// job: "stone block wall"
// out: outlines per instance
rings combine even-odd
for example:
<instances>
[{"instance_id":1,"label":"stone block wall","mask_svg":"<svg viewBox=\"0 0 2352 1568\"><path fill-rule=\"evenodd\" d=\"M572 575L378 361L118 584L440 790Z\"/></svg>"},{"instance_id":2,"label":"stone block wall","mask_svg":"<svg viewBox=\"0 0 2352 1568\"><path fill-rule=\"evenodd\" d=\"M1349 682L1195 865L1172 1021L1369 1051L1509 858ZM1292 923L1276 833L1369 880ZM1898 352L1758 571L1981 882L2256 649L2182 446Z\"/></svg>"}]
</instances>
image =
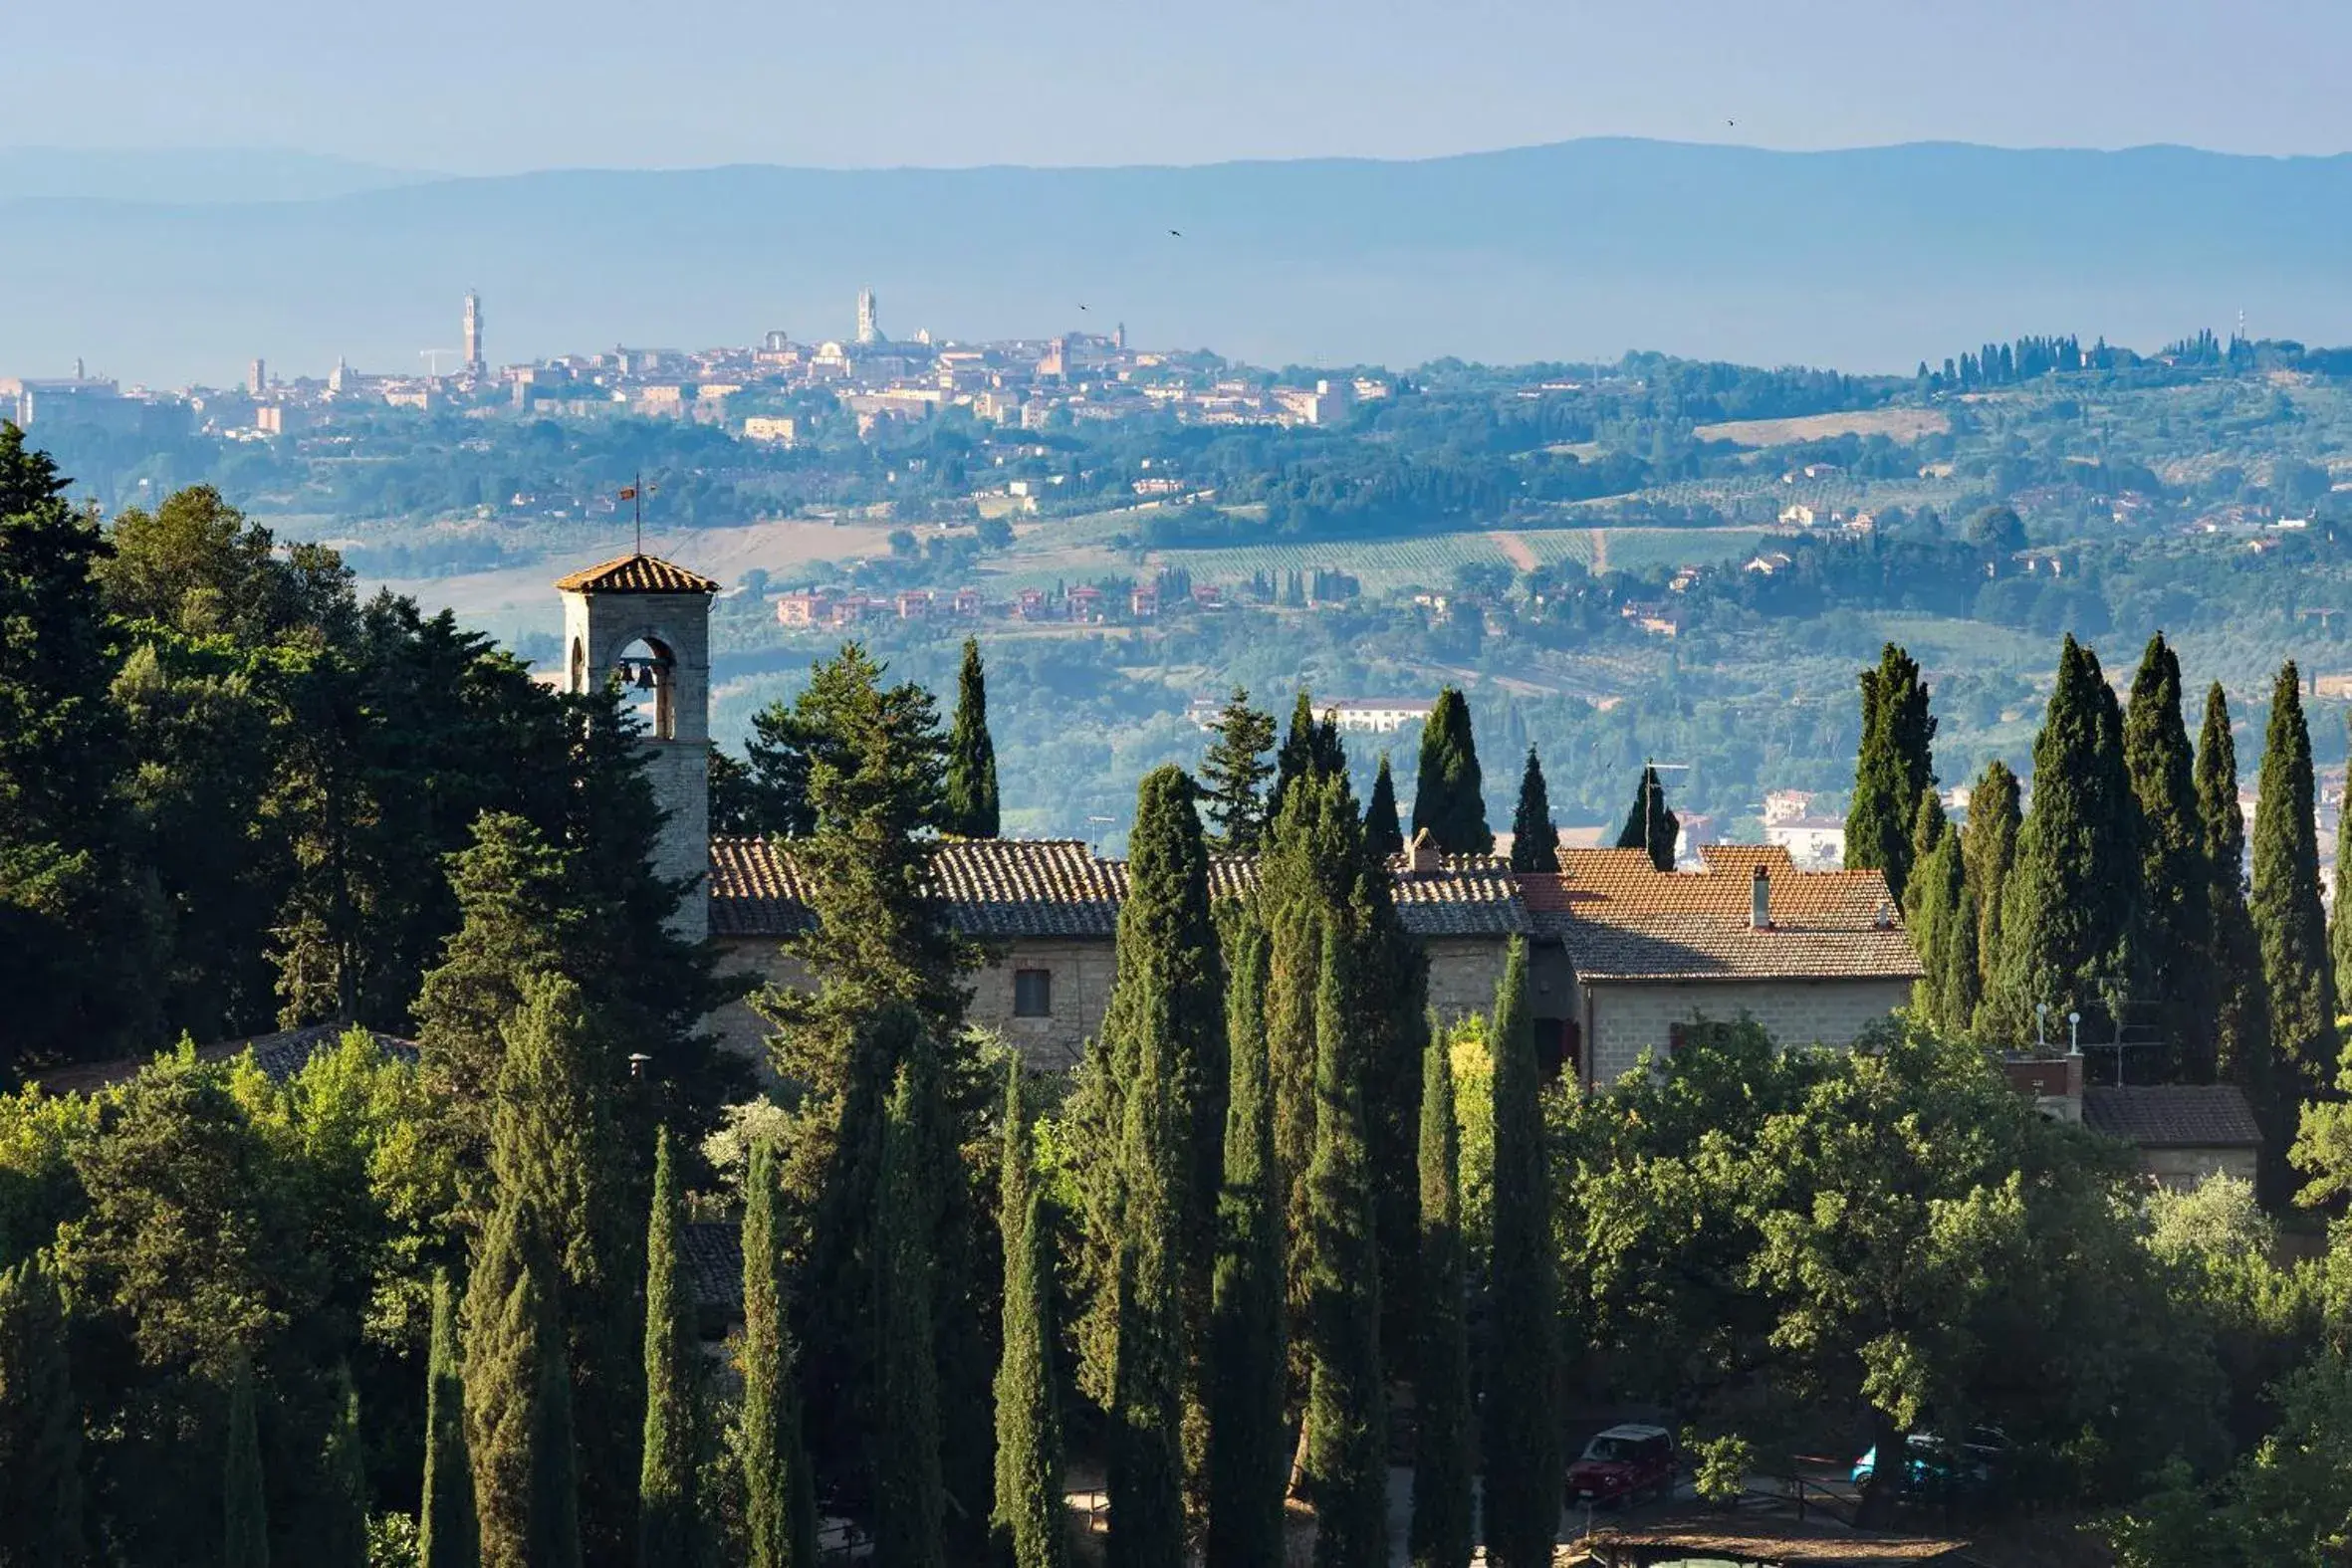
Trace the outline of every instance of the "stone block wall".
<instances>
[{"instance_id":1,"label":"stone block wall","mask_svg":"<svg viewBox=\"0 0 2352 1568\"><path fill-rule=\"evenodd\" d=\"M1690 984L1601 984L1586 988L1591 1082L1604 1086L1633 1068L1646 1048L1662 1057L1667 1050L1671 1025L1699 1021L1734 1021L1745 1015L1760 1023L1774 1041L1783 1045L1848 1045L1868 1026L1910 1002L1910 981L1829 979Z\"/></svg>"}]
</instances>

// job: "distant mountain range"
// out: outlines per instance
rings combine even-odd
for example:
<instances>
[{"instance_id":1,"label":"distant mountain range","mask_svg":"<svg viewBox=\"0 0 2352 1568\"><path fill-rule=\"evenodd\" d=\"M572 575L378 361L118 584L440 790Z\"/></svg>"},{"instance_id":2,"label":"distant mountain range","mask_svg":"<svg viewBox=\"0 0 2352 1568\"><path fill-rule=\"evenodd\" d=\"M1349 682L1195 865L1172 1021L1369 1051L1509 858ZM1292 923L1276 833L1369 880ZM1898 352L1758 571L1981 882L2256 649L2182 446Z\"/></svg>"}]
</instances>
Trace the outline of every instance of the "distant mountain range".
<instances>
[{"instance_id":1,"label":"distant mountain range","mask_svg":"<svg viewBox=\"0 0 2352 1568\"><path fill-rule=\"evenodd\" d=\"M408 371L424 349L455 346L462 291L482 289L494 360L613 345L692 347L752 340L771 328L808 341L847 334L857 287L877 289L885 331L979 338L1126 326L1138 344L1205 346L1262 363L1609 358L1635 346L1756 362L1901 370L1998 336L2068 332L2148 348L2206 326L2320 342L2352 341L2352 156L2275 159L2162 146L2110 152L1921 144L1818 153L1600 138L1423 161L1305 160L1178 167L824 170L756 166L670 171L574 170L460 179L257 154L4 154L0 166L0 374L62 373L76 356L130 381L235 380L256 353L287 372L323 373L341 352L363 370Z\"/></svg>"}]
</instances>

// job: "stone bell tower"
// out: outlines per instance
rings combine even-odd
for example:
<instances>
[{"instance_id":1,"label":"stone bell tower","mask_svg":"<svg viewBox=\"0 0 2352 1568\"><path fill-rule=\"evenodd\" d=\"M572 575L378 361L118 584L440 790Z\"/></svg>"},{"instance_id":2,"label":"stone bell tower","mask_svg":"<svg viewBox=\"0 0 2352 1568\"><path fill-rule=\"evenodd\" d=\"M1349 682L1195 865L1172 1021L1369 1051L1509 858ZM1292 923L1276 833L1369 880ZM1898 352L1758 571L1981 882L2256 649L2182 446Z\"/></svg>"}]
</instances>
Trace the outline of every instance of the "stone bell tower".
<instances>
[{"instance_id":1,"label":"stone bell tower","mask_svg":"<svg viewBox=\"0 0 2352 1568\"><path fill-rule=\"evenodd\" d=\"M651 757L647 777L664 819L655 848L654 867L664 878L696 880L673 922L678 933L697 941L707 935L709 846L709 605L720 584L660 559L636 552L572 574L556 582L565 606L565 691L583 694L611 679L651 700L644 744Z\"/></svg>"}]
</instances>

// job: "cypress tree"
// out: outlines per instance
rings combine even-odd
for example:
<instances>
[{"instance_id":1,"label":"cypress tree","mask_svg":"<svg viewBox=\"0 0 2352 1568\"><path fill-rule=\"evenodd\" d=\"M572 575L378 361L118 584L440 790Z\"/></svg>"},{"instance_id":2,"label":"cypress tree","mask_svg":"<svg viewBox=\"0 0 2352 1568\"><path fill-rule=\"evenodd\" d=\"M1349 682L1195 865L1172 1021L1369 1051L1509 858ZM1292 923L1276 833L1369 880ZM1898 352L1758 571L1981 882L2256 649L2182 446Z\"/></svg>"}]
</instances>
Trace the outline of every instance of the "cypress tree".
<instances>
[{"instance_id":1,"label":"cypress tree","mask_svg":"<svg viewBox=\"0 0 2352 1568\"><path fill-rule=\"evenodd\" d=\"M2131 879L2117 869L2137 865L2131 849L2128 787L2122 769L2119 717L2094 655L2068 635L2063 642L2056 681L2034 749L2032 807L2019 830L2014 861L2003 888L2002 951L1987 1001L1992 1026L2008 1042L2033 1038L2034 1005L2046 1002L2058 1016L2073 1008L2089 1012L2102 1000L2101 984L2118 975L2123 961Z\"/></svg>"},{"instance_id":2,"label":"cypress tree","mask_svg":"<svg viewBox=\"0 0 2352 1568\"><path fill-rule=\"evenodd\" d=\"M1485 1475L1483 1522L1489 1561L1501 1568L1549 1568L1560 1512L1561 1463L1554 1410L1556 1311L1548 1166L1540 1104L1539 1072L1527 994L1527 956L1524 940L1513 938L1495 1007L1491 1043L1494 1054L1494 1152L1490 1345L1482 1450Z\"/></svg>"},{"instance_id":3,"label":"cypress tree","mask_svg":"<svg viewBox=\"0 0 2352 1568\"><path fill-rule=\"evenodd\" d=\"M2132 969L2142 998L2158 1004L2173 1032L2173 1059L2165 1064L2167 1076L2210 1077L2212 1022L2216 1008L2213 995L2210 886L2189 742L2183 716L2180 668L2177 656L2160 632L2150 639L2135 678L2124 723L2125 764L2135 807L2134 838L2139 857Z\"/></svg>"},{"instance_id":4,"label":"cypress tree","mask_svg":"<svg viewBox=\"0 0 2352 1568\"><path fill-rule=\"evenodd\" d=\"M1113 1568L1181 1568L1184 1558L1184 1459L1181 1434L1185 1353L1182 1309L1184 1260L1179 1252L1184 1169L1178 1126L1183 1107L1173 1091L1172 1032L1165 994L1150 999L1157 1017L1135 1019L1132 1089L1124 1096L1118 1157L1119 1219L1115 1282L1116 1328L1106 1471L1110 1521L1106 1562Z\"/></svg>"},{"instance_id":5,"label":"cypress tree","mask_svg":"<svg viewBox=\"0 0 2352 1568\"><path fill-rule=\"evenodd\" d=\"M2334 917L2330 927L2331 964L2338 1006L2346 997L2352 997L2352 836L2339 830L2332 909Z\"/></svg>"},{"instance_id":6,"label":"cypress tree","mask_svg":"<svg viewBox=\"0 0 2352 1568\"><path fill-rule=\"evenodd\" d=\"M1385 1568L1388 1559L1385 1407L1380 1337L1380 1277L1360 1072L1351 1047L1346 947L1342 935L1326 926L1316 1015L1316 1141L1307 1181L1309 1204L1306 1276L1309 1303L1310 1379L1305 1421L1303 1481L1316 1514L1316 1568Z\"/></svg>"},{"instance_id":7,"label":"cypress tree","mask_svg":"<svg viewBox=\"0 0 2352 1568\"><path fill-rule=\"evenodd\" d=\"M1287 1378L1282 1213L1274 1150L1274 1107L1263 1013L1270 952L1267 935L1253 913L1244 912L1233 932L1227 1009L1230 1076L1214 1293L1208 1445L1208 1495L1204 1560L1233 1568L1281 1568L1284 1560L1284 1499L1289 1461L1284 1415Z\"/></svg>"},{"instance_id":8,"label":"cypress tree","mask_svg":"<svg viewBox=\"0 0 2352 1568\"><path fill-rule=\"evenodd\" d=\"M467 1449L472 1461L480 1556L484 1568L578 1568L580 1558L568 1375L561 1334L549 1296L555 1268L548 1256L542 1222L527 1194L509 1192L502 1200L477 1245L465 1307Z\"/></svg>"},{"instance_id":9,"label":"cypress tree","mask_svg":"<svg viewBox=\"0 0 2352 1568\"><path fill-rule=\"evenodd\" d=\"M778 1173L774 1147L763 1140L751 1150L740 1232L744 1266L744 1328L740 1344L743 1396L736 1438L744 1484L748 1568L815 1568L817 1559L813 1481L805 1455L795 1362L786 1312L782 1242L778 1225Z\"/></svg>"},{"instance_id":10,"label":"cypress tree","mask_svg":"<svg viewBox=\"0 0 2352 1568\"><path fill-rule=\"evenodd\" d=\"M1424 726L1412 823L1415 835L1426 829L1437 847L1446 854L1491 854L1494 840L1487 821L1483 796L1483 782L1468 706L1460 689L1448 687L1442 689Z\"/></svg>"},{"instance_id":11,"label":"cypress tree","mask_svg":"<svg viewBox=\"0 0 2352 1568\"><path fill-rule=\"evenodd\" d=\"M1922 796L1915 814L1914 867L1907 893L1906 920L1925 973L1915 988L1915 1009L1937 1028L1965 1028L1966 1016L1954 1021L1947 997L1953 929L1962 916L1965 887L1960 844L1932 790Z\"/></svg>"},{"instance_id":12,"label":"cypress tree","mask_svg":"<svg viewBox=\"0 0 2352 1568\"><path fill-rule=\"evenodd\" d=\"M1018 1568L1063 1568L1068 1559L1061 1476L1062 1446L1054 1357L1054 1251L1043 1196L1035 1179L1022 1067L1017 1055L1008 1061L999 1210L1004 1258L1003 1347L996 1380L996 1486L992 1522L998 1557Z\"/></svg>"},{"instance_id":13,"label":"cypress tree","mask_svg":"<svg viewBox=\"0 0 2352 1568\"><path fill-rule=\"evenodd\" d=\"M224 1453L223 1568L267 1568L270 1558L264 1480L257 1428L256 1395L250 1362L240 1357L229 1388Z\"/></svg>"},{"instance_id":14,"label":"cypress tree","mask_svg":"<svg viewBox=\"0 0 2352 1568\"><path fill-rule=\"evenodd\" d=\"M1424 1059L1419 1153L1420 1221L1419 1328L1415 1377L1415 1453L1409 1544L1414 1568L1469 1568L1474 1537L1470 1379L1465 1328L1465 1290L1458 1130L1450 1048L1441 1031L1432 1027Z\"/></svg>"},{"instance_id":15,"label":"cypress tree","mask_svg":"<svg viewBox=\"0 0 2352 1568\"><path fill-rule=\"evenodd\" d=\"M464 1382L459 1367L454 1290L445 1271L434 1279L431 1334L427 1371L425 1453L419 1521L418 1568L476 1568L480 1560L472 1470L466 1443Z\"/></svg>"},{"instance_id":16,"label":"cypress tree","mask_svg":"<svg viewBox=\"0 0 2352 1568\"><path fill-rule=\"evenodd\" d=\"M994 838L999 830L999 791L995 753L987 722L985 676L977 638L968 637L964 643L957 702L948 743L948 756L943 794L941 831L969 838Z\"/></svg>"},{"instance_id":17,"label":"cypress tree","mask_svg":"<svg viewBox=\"0 0 2352 1568\"><path fill-rule=\"evenodd\" d=\"M1966 1034L1971 1030L1981 997L1982 970L1978 944L1980 913L1966 879L1965 855L1960 835L1954 834L1947 839L1948 850L1962 863L1956 903L1945 932L1944 972L1939 987L1940 1024L1952 1034Z\"/></svg>"},{"instance_id":18,"label":"cypress tree","mask_svg":"<svg viewBox=\"0 0 2352 1568\"><path fill-rule=\"evenodd\" d=\"M1547 789L1534 745L1529 746L1514 822L1511 863L1515 872L1556 872L1560 869L1558 857L1558 832L1551 818Z\"/></svg>"},{"instance_id":19,"label":"cypress tree","mask_svg":"<svg viewBox=\"0 0 2352 1568\"><path fill-rule=\"evenodd\" d=\"M2249 913L2258 941L2278 1080L2273 1084L2274 1137L2290 1129L2298 1101L2330 1080L2335 1063L2334 990L2321 903L2314 812L2314 780L2308 732L2300 702L2298 669L2288 660L2274 682L2265 747L2258 774Z\"/></svg>"},{"instance_id":20,"label":"cypress tree","mask_svg":"<svg viewBox=\"0 0 2352 1568\"><path fill-rule=\"evenodd\" d=\"M1380 757L1371 794L1365 810L1364 827L1367 852L1383 859L1401 853L1405 846L1395 795L1393 779L1389 755L1384 751Z\"/></svg>"},{"instance_id":21,"label":"cypress tree","mask_svg":"<svg viewBox=\"0 0 2352 1568\"><path fill-rule=\"evenodd\" d=\"M1664 787L1654 765L1645 764L1637 788L1636 796L1615 847L1645 849L1655 869L1669 873L1675 865L1680 826L1679 818L1667 803Z\"/></svg>"},{"instance_id":22,"label":"cypress tree","mask_svg":"<svg viewBox=\"0 0 2352 1568\"><path fill-rule=\"evenodd\" d=\"M306 1563L318 1563L324 1568L368 1568L367 1488L357 1394L348 1366L339 1363L334 1380L335 1409L322 1455L318 1537L307 1543Z\"/></svg>"},{"instance_id":23,"label":"cypress tree","mask_svg":"<svg viewBox=\"0 0 2352 1568\"><path fill-rule=\"evenodd\" d=\"M690 1283L681 1246L684 1207L667 1126L658 1130L646 1251L644 1374L646 1392L638 1504L638 1568L687 1568L694 1562L696 1438L694 1377L697 1354Z\"/></svg>"},{"instance_id":24,"label":"cypress tree","mask_svg":"<svg viewBox=\"0 0 2352 1568\"><path fill-rule=\"evenodd\" d=\"M2218 681L2210 687L2194 764L2205 862L2209 877L2210 940L2215 986L2214 1057L2206 1069L2211 1076L2239 1085L2257 1106L2267 1106L2270 1092L2270 1041L2258 944L2247 904L2244 831L2233 730L2225 690Z\"/></svg>"},{"instance_id":25,"label":"cypress tree","mask_svg":"<svg viewBox=\"0 0 2352 1568\"><path fill-rule=\"evenodd\" d=\"M2019 783L2006 764L1997 759L1988 763L1971 789L1969 817L1963 840L1963 860L1971 902L1977 911L1977 930L1974 945L1979 975L1970 995L1981 998L2000 952L2002 894L2013 860L2021 818Z\"/></svg>"},{"instance_id":26,"label":"cypress tree","mask_svg":"<svg viewBox=\"0 0 2352 1568\"><path fill-rule=\"evenodd\" d=\"M1878 667L1860 673L1862 732L1845 834L1845 864L1848 869L1879 869L1885 874L1891 895L1900 903L1904 898L1913 859L1910 834L1921 793L1931 789L1933 779L1931 746L1937 726L1917 664L1904 649L1890 642L1883 647Z\"/></svg>"},{"instance_id":27,"label":"cypress tree","mask_svg":"<svg viewBox=\"0 0 2352 1568\"><path fill-rule=\"evenodd\" d=\"M11 1269L0 1269L0 1561L32 1568L65 1568L82 1560L80 1459L80 1412L72 1390L63 1302L45 1254L37 1253Z\"/></svg>"},{"instance_id":28,"label":"cypress tree","mask_svg":"<svg viewBox=\"0 0 2352 1568\"><path fill-rule=\"evenodd\" d=\"M927 1040L900 1065L887 1109L874 1221L874 1363L877 1370L878 1408L871 1463L874 1481L876 1561L883 1568L944 1568L945 1489L942 1477L935 1312L937 1283L933 1232L938 1198L929 1130L936 1120L937 1068Z\"/></svg>"},{"instance_id":29,"label":"cypress tree","mask_svg":"<svg viewBox=\"0 0 2352 1568\"><path fill-rule=\"evenodd\" d=\"M1260 850L1271 815L1265 790L1277 768L1266 756L1277 740L1274 717L1250 705L1248 689L1237 687L1211 728L1217 737L1204 759L1201 771L1212 846L1221 853L1252 856Z\"/></svg>"},{"instance_id":30,"label":"cypress tree","mask_svg":"<svg viewBox=\"0 0 2352 1568\"><path fill-rule=\"evenodd\" d=\"M1270 824L1279 816L1293 785L1302 779L1345 770L1345 758L1333 726L1318 723L1313 712L1310 694L1303 688L1297 693L1286 736L1277 755L1274 784L1267 798L1265 821Z\"/></svg>"}]
</instances>

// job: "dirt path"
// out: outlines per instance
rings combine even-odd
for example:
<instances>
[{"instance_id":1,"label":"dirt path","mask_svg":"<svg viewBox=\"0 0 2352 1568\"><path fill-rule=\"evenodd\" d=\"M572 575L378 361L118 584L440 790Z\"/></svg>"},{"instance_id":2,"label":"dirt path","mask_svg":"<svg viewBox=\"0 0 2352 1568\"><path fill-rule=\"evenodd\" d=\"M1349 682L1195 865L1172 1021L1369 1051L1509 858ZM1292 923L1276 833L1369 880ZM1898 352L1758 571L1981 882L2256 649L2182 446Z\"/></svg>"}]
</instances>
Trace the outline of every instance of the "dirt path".
<instances>
[{"instance_id":1,"label":"dirt path","mask_svg":"<svg viewBox=\"0 0 2352 1568\"><path fill-rule=\"evenodd\" d=\"M1529 545L1515 534L1497 531L1488 533L1487 537L1520 571L1533 571L1540 567L1540 560Z\"/></svg>"}]
</instances>

